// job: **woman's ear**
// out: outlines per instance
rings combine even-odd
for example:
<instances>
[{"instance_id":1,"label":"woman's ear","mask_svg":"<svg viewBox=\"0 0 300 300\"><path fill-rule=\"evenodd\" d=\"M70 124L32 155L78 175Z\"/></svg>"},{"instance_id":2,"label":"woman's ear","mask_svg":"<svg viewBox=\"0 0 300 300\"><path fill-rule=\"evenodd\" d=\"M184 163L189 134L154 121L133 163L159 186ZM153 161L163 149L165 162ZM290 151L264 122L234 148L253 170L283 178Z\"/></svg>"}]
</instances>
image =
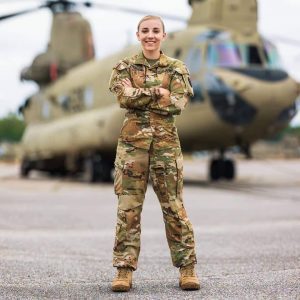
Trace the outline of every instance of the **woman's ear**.
<instances>
[{"instance_id":1,"label":"woman's ear","mask_svg":"<svg viewBox=\"0 0 300 300\"><path fill-rule=\"evenodd\" d=\"M163 39L161 40L165 41L167 38L167 33L165 31L163 34Z\"/></svg>"},{"instance_id":2,"label":"woman's ear","mask_svg":"<svg viewBox=\"0 0 300 300\"><path fill-rule=\"evenodd\" d=\"M140 40L139 32L136 32L136 35L139 42Z\"/></svg>"}]
</instances>

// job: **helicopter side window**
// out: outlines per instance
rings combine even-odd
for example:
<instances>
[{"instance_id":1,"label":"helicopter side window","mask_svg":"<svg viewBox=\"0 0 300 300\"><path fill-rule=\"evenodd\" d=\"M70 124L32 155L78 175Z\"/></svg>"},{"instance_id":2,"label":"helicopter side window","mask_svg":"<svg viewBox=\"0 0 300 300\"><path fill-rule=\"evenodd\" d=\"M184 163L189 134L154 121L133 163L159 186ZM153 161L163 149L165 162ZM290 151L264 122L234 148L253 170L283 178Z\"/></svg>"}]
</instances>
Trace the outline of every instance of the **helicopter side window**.
<instances>
[{"instance_id":1,"label":"helicopter side window","mask_svg":"<svg viewBox=\"0 0 300 300\"><path fill-rule=\"evenodd\" d=\"M204 101L203 92L202 94L202 89L201 85L199 81L192 80L192 84L194 93L194 96L190 98L190 99L192 103L197 102L202 102Z\"/></svg>"},{"instance_id":2,"label":"helicopter side window","mask_svg":"<svg viewBox=\"0 0 300 300\"><path fill-rule=\"evenodd\" d=\"M182 49L180 48L176 48L174 52L174 58L178 59L181 55L182 53Z\"/></svg>"},{"instance_id":3,"label":"helicopter side window","mask_svg":"<svg viewBox=\"0 0 300 300\"><path fill-rule=\"evenodd\" d=\"M44 100L42 104L42 118L44 119L48 119L50 118L51 108L49 103L48 100Z\"/></svg>"},{"instance_id":4,"label":"helicopter side window","mask_svg":"<svg viewBox=\"0 0 300 300\"><path fill-rule=\"evenodd\" d=\"M83 95L84 103L86 108L91 108L93 106L94 102L94 96L93 89L90 87L86 87L84 90Z\"/></svg>"},{"instance_id":5,"label":"helicopter side window","mask_svg":"<svg viewBox=\"0 0 300 300\"><path fill-rule=\"evenodd\" d=\"M242 63L241 56L238 48L235 44L231 43L221 43L217 44L208 44L207 53L207 61L209 66L215 66L232 67L236 67L241 65Z\"/></svg>"},{"instance_id":6,"label":"helicopter side window","mask_svg":"<svg viewBox=\"0 0 300 300\"><path fill-rule=\"evenodd\" d=\"M69 111L70 109L70 100L69 96L65 95L59 95L57 99L57 100L63 109L65 111Z\"/></svg>"},{"instance_id":7,"label":"helicopter side window","mask_svg":"<svg viewBox=\"0 0 300 300\"><path fill-rule=\"evenodd\" d=\"M189 51L185 62L191 74L196 74L200 71L201 65L201 50L198 48L193 48L189 50Z\"/></svg>"},{"instance_id":8,"label":"helicopter side window","mask_svg":"<svg viewBox=\"0 0 300 300\"><path fill-rule=\"evenodd\" d=\"M281 67L281 64L279 55L277 51L277 50L274 45L267 41L264 41L264 53L266 57L266 60L268 64L268 66L275 68L277 67Z\"/></svg>"}]
</instances>

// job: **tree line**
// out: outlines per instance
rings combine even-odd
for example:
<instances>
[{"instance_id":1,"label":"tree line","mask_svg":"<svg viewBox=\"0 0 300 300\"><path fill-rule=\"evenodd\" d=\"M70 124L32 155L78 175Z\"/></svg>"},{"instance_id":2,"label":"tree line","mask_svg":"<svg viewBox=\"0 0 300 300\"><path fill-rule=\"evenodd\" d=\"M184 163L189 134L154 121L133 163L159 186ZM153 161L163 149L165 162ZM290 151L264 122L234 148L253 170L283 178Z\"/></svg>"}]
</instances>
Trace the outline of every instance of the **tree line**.
<instances>
[{"instance_id":1,"label":"tree line","mask_svg":"<svg viewBox=\"0 0 300 300\"><path fill-rule=\"evenodd\" d=\"M18 142L21 140L23 133L25 129L25 124L23 120L18 116L14 114L11 113L6 116L0 119L0 143L3 142L11 142L13 143Z\"/></svg>"}]
</instances>

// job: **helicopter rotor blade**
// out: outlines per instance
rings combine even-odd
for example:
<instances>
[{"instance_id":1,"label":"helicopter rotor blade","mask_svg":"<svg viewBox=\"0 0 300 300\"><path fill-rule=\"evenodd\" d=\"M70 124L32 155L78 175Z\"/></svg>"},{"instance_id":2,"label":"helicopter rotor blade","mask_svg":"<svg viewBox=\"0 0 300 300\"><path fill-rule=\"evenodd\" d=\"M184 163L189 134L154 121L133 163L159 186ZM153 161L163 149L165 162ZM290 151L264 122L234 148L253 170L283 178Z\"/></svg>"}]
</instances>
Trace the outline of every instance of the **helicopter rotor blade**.
<instances>
[{"instance_id":1,"label":"helicopter rotor blade","mask_svg":"<svg viewBox=\"0 0 300 300\"><path fill-rule=\"evenodd\" d=\"M3 20L11 18L17 16L33 12L38 10L41 9L48 7L47 5L40 5L40 6L33 8L21 11L14 13L4 15L0 16L0 21L4 21Z\"/></svg>"},{"instance_id":2,"label":"helicopter rotor blade","mask_svg":"<svg viewBox=\"0 0 300 300\"><path fill-rule=\"evenodd\" d=\"M109 4L103 3L83 2L78 2L76 3L81 4L88 7L96 7L107 10L111 10L125 12L141 15L147 14L148 15L160 15L162 18L177 21L185 22L186 18L179 16L167 14L159 14L158 12L152 11L135 9L122 6Z\"/></svg>"},{"instance_id":3,"label":"helicopter rotor blade","mask_svg":"<svg viewBox=\"0 0 300 300\"><path fill-rule=\"evenodd\" d=\"M96 7L101 9L119 11L124 12L141 15L147 14L148 15L159 15L165 19L176 21L185 22L186 18L179 16L168 14L159 14L158 12L152 11L141 10L107 3L98 3L87 1L81 1L59 0L49 0L44 2L47 3L34 8L25 10L14 13L9 14L0 16L0 21L11 18L17 16L33 12L43 8L50 8L52 11L52 7L59 4L64 5L81 5L87 7Z\"/></svg>"},{"instance_id":4,"label":"helicopter rotor blade","mask_svg":"<svg viewBox=\"0 0 300 300\"><path fill-rule=\"evenodd\" d=\"M275 35L271 35L269 38L272 40L286 44L293 46L299 47L300 45L300 40L297 40L292 38L286 37Z\"/></svg>"}]
</instances>

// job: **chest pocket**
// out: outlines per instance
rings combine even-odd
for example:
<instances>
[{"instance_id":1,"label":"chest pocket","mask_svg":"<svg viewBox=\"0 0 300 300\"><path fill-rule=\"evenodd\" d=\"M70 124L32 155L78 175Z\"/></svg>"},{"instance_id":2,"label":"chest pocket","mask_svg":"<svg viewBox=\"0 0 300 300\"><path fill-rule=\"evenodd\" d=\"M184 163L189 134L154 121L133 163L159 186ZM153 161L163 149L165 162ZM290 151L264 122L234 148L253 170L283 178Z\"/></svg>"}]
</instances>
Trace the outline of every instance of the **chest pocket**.
<instances>
[{"instance_id":1,"label":"chest pocket","mask_svg":"<svg viewBox=\"0 0 300 300\"><path fill-rule=\"evenodd\" d=\"M142 65L131 65L130 68L130 75L132 79L134 86L134 87L139 88L143 88L146 80L146 67Z\"/></svg>"}]
</instances>

